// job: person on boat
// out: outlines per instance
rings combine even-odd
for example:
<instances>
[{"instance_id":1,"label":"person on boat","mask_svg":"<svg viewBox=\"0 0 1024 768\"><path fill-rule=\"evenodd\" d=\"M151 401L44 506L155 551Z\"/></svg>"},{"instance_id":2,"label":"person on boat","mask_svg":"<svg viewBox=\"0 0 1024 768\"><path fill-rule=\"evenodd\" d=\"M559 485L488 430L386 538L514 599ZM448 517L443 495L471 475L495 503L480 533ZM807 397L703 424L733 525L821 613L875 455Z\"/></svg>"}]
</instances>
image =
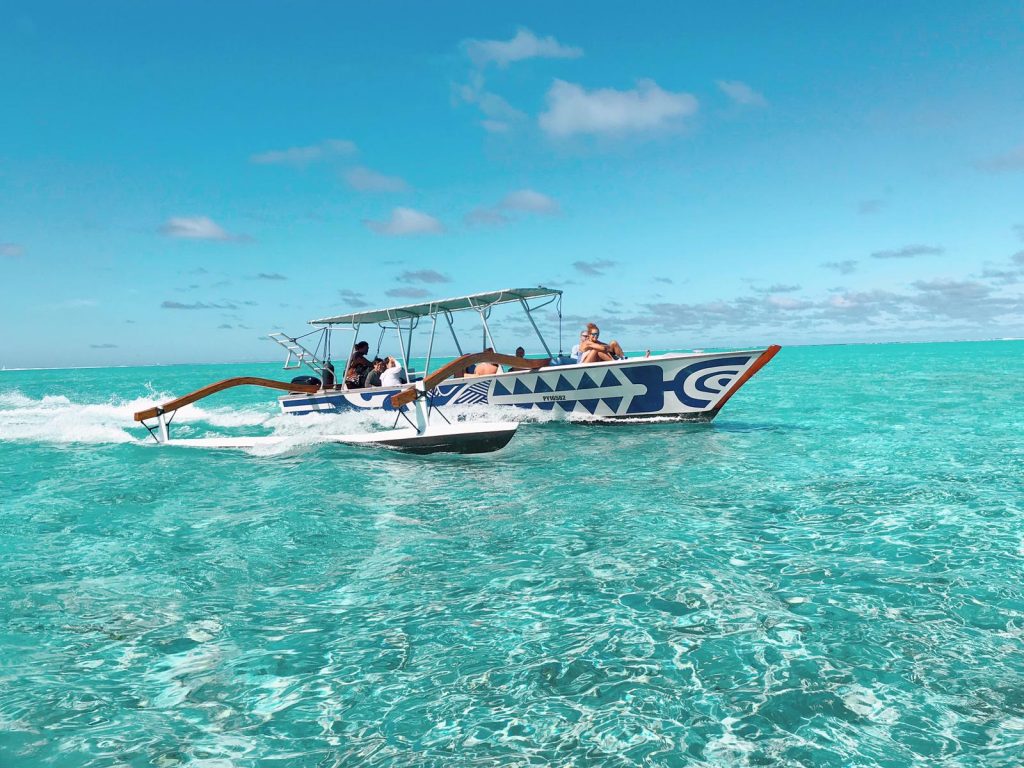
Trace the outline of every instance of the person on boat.
<instances>
[{"instance_id":1,"label":"person on boat","mask_svg":"<svg viewBox=\"0 0 1024 768\"><path fill-rule=\"evenodd\" d=\"M365 387L377 387L381 386L381 375L386 369L386 362L382 359L378 357L372 361L372 369L368 372L364 383Z\"/></svg>"},{"instance_id":2,"label":"person on boat","mask_svg":"<svg viewBox=\"0 0 1024 768\"><path fill-rule=\"evenodd\" d=\"M476 363L471 372L467 368L466 377L476 377L496 374L500 372L498 365L487 362Z\"/></svg>"},{"instance_id":3,"label":"person on boat","mask_svg":"<svg viewBox=\"0 0 1024 768\"><path fill-rule=\"evenodd\" d=\"M380 375L381 386L397 386L407 383L407 378L404 370L400 363L392 356L386 357L386 368Z\"/></svg>"},{"instance_id":4,"label":"person on boat","mask_svg":"<svg viewBox=\"0 0 1024 768\"><path fill-rule=\"evenodd\" d=\"M518 346L515 351L515 357L521 359L525 360L525 350L522 346ZM517 371L530 370L529 368L523 367L511 367L510 370Z\"/></svg>"},{"instance_id":5,"label":"person on boat","mask_svg":"<svg viewBox=\"0 0 1024 768\"><path fill-rule=\"evenodd\" d=\"M350 364L356 367L361 379L361 386L365 379L366 375L372 368L372 363L367 356L369 352L369 344L365 341L360 341L355 346L353 350L353 356Z\"/></svg>"},{"instance_id":6,"label":"person on boat","mask_svg":"<svg viewBox=\"0 0 1024 768\"><path fill-rule=\"evenodd\" d=\"M581 362L581 353L580 349L584 342L589 341L590 337L588 330L585 329L580 332L579 341L576 345L573 346L570 355L577 363Z\"/></svg>"},{"instance_id":7,"label":"person on boat","mask_svg":"<svg viewBox=\"0 0 1024 768\"><path fill-rule=\"evenodd\" d=\"M331 361L327 360L321 369L322 377L322 388L325 390L329 390L334 388L336 383L335 376L335 370Z\"/></svg>"},{"instance_id":8,"label":"person on boat","mask_svg":"<svg viewBox=\"0 0 1024 768\"><path fill-rule=\"evenodd\" d=\"M354 346L352 356L349 361L349 367L346 373L346 383L349 388L359 388L364 386L367 373L372 369L372 364L366 357L369 351L369 344L365 341L360 341Z\"/></svg>"},{"instance_id":9,"label":"person on boat","mask_svg":"<svg viewBox=\"0 0 1024 768\"><path fill-rule=\"evenodd\" d=\"M580 363L589 363L625 359L625 354L617 341L613 341L606 343L599 341L600 330L595 323L588 323L587 328L588 339L580 344Z\"/></svg>"}]
</instances>

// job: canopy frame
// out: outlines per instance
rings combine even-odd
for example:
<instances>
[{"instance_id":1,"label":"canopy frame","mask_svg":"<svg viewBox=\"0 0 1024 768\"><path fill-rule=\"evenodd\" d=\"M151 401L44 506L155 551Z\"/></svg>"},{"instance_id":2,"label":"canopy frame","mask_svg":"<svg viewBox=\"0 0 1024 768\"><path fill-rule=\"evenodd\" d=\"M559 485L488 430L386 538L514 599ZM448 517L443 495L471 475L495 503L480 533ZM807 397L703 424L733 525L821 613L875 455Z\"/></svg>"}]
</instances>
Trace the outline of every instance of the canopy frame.
<instances>
[{"instance_id":1,"label":"canopy frame","mask_svg":"<svg viewBox=\"0 0 1024 768\"><path fill-rule=\"evenodd\" d=\"M315 351L304 350L309 360L299 359L322 376L325 363L331 359L330 337L333 330L351 329L353 335L344 370L335 380L337 387L347 390L346 376L354 355L354 348L363 327L376 324L381 330L378 346L379 354L380 341L389 329L396 332L402 364L407 376L413 381L408 359L412 352L413 333L422 318L429 317L432 321L424 371L428 371L432 357L439 315L444 317L459 355L466 354L454 326L453 313L465 311L475 312L480 317L483 348L496 346L487 321L494 306L517 303L524 312L548 358L552 357L551 350L532 313L555 302L558 321L559 351L561 356L562 316L562 290L539 287L508 289L408 305L333 316L309 321L315 328L306 335L320 332L320 340ZM287 349L296 346L302 350L297 338L286 337L282 334L271 334L272 338ZM534 299L543 300L533 306L529 302Z\"/></svg>"},{"instance_id":2,"label":"canopy frame","mask_svg":"<svg viewBox=\"0 0 1024 768\"><path fill-rule=\"evenodd\" d=\"M374 323L393 323L401 319L428 317L444 312L453 312L480 309L507 303L512 303L535 298L549 298L553 300L562 296L562 291L539 286L531 288L506 289L426 302L332 316L309 321L311 325L333 325L350 326L355 323L363 324Z\"/></svg>"}]
</instances>

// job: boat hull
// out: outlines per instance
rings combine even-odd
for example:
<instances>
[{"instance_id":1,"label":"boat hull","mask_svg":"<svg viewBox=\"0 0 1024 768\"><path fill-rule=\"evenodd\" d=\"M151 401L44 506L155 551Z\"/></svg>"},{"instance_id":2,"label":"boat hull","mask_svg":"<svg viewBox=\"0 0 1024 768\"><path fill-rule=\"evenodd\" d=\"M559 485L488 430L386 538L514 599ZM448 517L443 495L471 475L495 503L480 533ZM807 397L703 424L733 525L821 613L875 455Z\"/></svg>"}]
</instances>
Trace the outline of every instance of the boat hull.
<instances>
[{"instance_id":1,"label":"boat hull","mask_svg":"<svg viewBox=\"0 0 1024 768\"><path fill-rule=\"evenodd\" d=\"M715 353L672 354L599 363L555 366L529 371L512 371L493 375L449 380L431 392L434 405L477 405L504 406L549 413L559 417L614 421L641 419L660 419L708 421L714 418L728 399L779 350L774 345L765 349ZM318 412L337 412L364 408L391 410L390 398L399 388L375 388L355 391L323 391L314 395L300 394L282 396L279 400L283 413L297 415Z\"/></svg>"}]
</instances>

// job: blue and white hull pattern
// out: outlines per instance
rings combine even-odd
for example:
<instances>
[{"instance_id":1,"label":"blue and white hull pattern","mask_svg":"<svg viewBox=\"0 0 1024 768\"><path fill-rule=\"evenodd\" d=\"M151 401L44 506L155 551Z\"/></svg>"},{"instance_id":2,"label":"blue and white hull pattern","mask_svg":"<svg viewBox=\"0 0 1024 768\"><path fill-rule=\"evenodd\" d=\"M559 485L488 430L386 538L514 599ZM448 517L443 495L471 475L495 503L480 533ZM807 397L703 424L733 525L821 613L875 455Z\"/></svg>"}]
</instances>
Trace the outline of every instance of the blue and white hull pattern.
<instances>
[{"instance_id":1,"label":"blue and white hull pattern","mask_svg":"<svg viewBox=\"0 0 1024 768\"><path fill-rule=\"evenodd\" d=\"M547 411L570 418L627 419L660 417L704 421L710 421L737 389L773 357L780 347L774 345L761 350L714 353L671 354L601 363L553 366L531 371L512 371L488 376L449 380L432 391L435 405L474 405L481 404ZM299 415L315 412L335 412L363 408L391 410L390 398L400 388L375 388L366 390L334 391L283 396L279 400L284 413Z\"/></svg>"}]
</instances>

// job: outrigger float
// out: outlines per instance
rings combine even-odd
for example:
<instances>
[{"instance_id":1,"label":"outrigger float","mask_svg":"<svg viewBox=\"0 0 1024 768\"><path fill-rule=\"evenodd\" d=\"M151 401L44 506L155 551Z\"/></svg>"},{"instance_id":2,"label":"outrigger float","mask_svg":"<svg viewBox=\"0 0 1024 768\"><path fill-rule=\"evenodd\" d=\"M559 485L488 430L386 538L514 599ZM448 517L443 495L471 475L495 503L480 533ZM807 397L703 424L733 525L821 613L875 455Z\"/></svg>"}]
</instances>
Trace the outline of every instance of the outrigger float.
<instances>
[{"instance_id":1,"label":"outrigger float","mask_svg":"<svg viewBox=\"0 0 1024 768\"><path fill-rule=\"evenodd\" d=\"M278 331L269 337L286 349L285 370L307 367L323 381L325 365L331 360L332 336L340 331L352 331L341 379L348 367L354 344L367 330L379 329L381 339L388 330L396 332L402 366L408 372L413 333L423 321L431 324L425 367L429 370L437 331L447 326L458 352L463 355L463 344L454 328L453 315L460 312L477 314L484 347L495 348L488 321L496 305L518 304L548 357L542 360L517 358L515 363L502 365L497 374L459 378L429 388L433 404L510 406L526 410L544 411L570 419L613 421L646 419L712 421L729 399L781 349L777 344L762 349L709 353L671 353L584 364L564 355L561 348L561 290L540 287L503 290L389 308L332 316L310 321L315 330L294 338ZM282 412L288 414L328 413L357 409L394 409L395 387L347 388L343 382L338 386L279 397ZM556 356L538 327L534 313L553 304L559 327L559 350Z\"/></svg>"}]
</instances>

